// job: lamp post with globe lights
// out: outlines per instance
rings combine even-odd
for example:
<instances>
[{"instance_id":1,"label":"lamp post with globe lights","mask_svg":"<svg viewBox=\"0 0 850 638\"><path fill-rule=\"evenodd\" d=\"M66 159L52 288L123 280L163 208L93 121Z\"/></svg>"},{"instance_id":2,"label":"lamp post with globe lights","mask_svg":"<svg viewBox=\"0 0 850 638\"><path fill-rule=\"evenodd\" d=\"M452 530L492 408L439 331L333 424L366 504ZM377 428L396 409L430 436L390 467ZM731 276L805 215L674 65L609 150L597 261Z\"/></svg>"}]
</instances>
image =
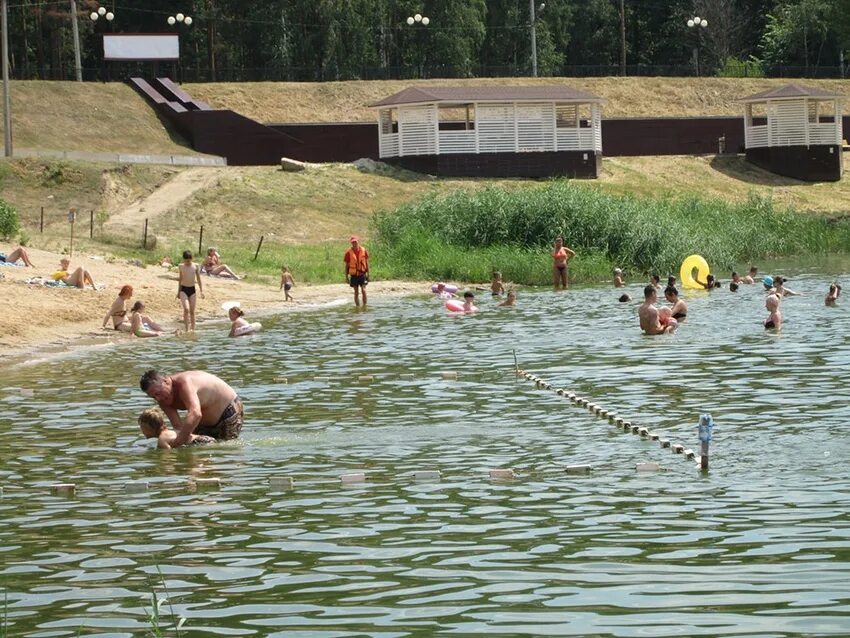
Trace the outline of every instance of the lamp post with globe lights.
<instances>
[{"instance_id":1,"label":"lamp post with globe lights","mask_svg":"<svg viewBox=\"0 0 850 638\"><path fill-rule=\"evenodd\" d=\"M114 20L115 16L113 12L108 10L104 7L100 6L96 11L91 12L90 17L91 21L96 23L98 20L103 19L110 23Z\"/></svg>"},{"instance_id":2,"label":"lamp post with globe lights","mask_svg":"<svg viewBox=\"0 0 850 638\"><path fill-rule=\"evenodd\" d=\"M168 25L173 27L180 24L190 28L193 23L193 18L182 13L178 13L170 16L166 19ZM178 68L181 83L183 81L182 62L182 47L178 34Z\"/></svg>"},{"instance_id":3,"label":"lamp post with globe lights","mask_svg":"<svg viewBox=\"0 0 850 638\"><path fill-rule=\"evenodd\" d=\"M408 16L406 20L407 25L412 27L419 25L426 27L430 24L430 18L418 13L412 16ZM421 80L424 74L424 64L425 60L424 43L420 37L418 40L418 50L419 65L418 73Z\"/></svg>"},{"instance_id":4,"label":"lamp post with globe lights","mask_svg":"<svg viewBox=\"0 0 850 638\"><path fill-rule=\"evenodd\" d=\"M695 16L693 18L689 18L686 23L689 29L693 29L696 30L696 43L693 50L693 55L695 71L698 78L700 76L699 55L699 47L701 30L707 28L708 22L706 19Z\"/></svg>"}]
</instances>

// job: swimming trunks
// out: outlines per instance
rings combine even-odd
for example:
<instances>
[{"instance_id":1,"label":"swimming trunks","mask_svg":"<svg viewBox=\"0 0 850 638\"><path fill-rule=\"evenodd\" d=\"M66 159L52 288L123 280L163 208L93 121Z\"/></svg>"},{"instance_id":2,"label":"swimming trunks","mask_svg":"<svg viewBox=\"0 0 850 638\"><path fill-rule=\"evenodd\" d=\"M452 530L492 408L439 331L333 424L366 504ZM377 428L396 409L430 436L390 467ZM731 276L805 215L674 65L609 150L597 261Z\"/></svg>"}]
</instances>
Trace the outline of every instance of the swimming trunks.
<instances>
[{"instance_id":1,"label":"swimming trunks","mask_svg":"<svg viewBox=\"0 0 850 638\"><path fill-rule=\"evenodd\" d=\"M186 444L186 446L200 446L204 445L213 444L217 441L212 437L204 435L196 435L192 442Z\"/></svg>"},{"instance_id":2,"label":"swimming trunks","mask_svg":"<svg viewBox=\"0 0 850 638\"><path fill-rule=\"evenodd\" d=\"M222 413L218 422L214 425L200 425L196 427L193 433L196 435L210 436L216 440L229 440L238 438L243 425L243 406L241 401L237 395L228 405Z\"/></svg>"},{"instance_id":3,"label":"swimming trunks","mask_svg":"<svg viewBox=\"0 0 850 638\"><path fill-rule=\"evenodd\" d=\"M6 263L7 259L5 254L4 253L0 253L0 263Z\"/></svg>"},{"instance_id":4,"label":"swimming trunks","mask_svg":"<svg viewBox=\"0 0 850 638\"><path fill-rule=\"evenodd\" d=\"M766 321L764 324L765 329L775 329L775 323L772 321Z\"/></svg>"},{"instance_id":5,"label":"swimming trunks","mask_svg":"<svg viewBox=\"0 0 850 638\"><path fill-rule=\"evenodd\" d=\"M566 270L566 266L565 264L563 265L557 265L556 267L559 271L563 271Z\"/></svg>"},{"instance_id":6,"label":"swimming trunks","mask_svg":"<svg viewBox=\"0 0 850 638\"><path fill-rule=\"evenodd\" d=\"M284 290L287 291L291 290L293 284L287 283L285 284L284 285Z\"/></svg>"},{"instance_id":7,"label":"swimming trunks","mask_svg":"<svg viewBox=\"0 0 850 638\"><path fill-rule=\"evenodd\" d=\"M687 314L687 313L680 312L673 315L671 316L675 319L678 320L682 320L686 318Z\"/></svg>"},{"instance_id":8,"label":"swimming trunks","mask_svg":"<svg viewBox=\"0 0 850 638\"><path fill-rule=\"evenodd\" d=\"M353 288L360 286L366 286L368 283L368 275L350 275L349 280L349 285Z\"/></svg>"},{"instance_id":9,"label":"swimming trunks","mask_svg":"<svg viewBox=\"0 0 850 638\"><path fill-rule=\"evenodd\" d=\"M186 286L180 285L180 292L184 293L188 297L186 298L190 298L197 293L194 285L192 286Z\"/></svg>"}]
</instances>

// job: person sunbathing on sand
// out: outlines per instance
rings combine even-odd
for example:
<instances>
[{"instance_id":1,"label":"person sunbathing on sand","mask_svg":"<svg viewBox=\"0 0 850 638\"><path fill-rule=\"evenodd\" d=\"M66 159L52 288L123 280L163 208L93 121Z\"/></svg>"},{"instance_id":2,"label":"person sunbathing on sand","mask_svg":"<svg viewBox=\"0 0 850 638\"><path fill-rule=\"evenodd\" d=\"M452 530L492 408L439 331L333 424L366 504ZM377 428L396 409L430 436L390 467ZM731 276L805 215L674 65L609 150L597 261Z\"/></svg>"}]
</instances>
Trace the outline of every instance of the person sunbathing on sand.
<instances>
[{"instance_id":1,"label":"person sunbathing on sand","mask_svg":"<svg viewBox=\"0 0 850 638\"><path fill-rule=\"evenodd\" d=\"M18 261L22 261L27 267L34 267L34 265L30 259L28 254L23 247L20 246L8 254L0 253L0 262L10 264L14 264Z\"/></svg>"},{"instance_id":2,"label":"person sunbathing on sand","mask_svg":"<svg viewBox=\"0 0 850 638\"><path fill-rule=\"evenodd\" d=\"M54 281L61 281L67 285L83 289L87 283L91 285L93 289L97 289L90 272L82 267L79 267L70 273L70 261L67 257L60 260L60 270L53 273L52 277Z\"/></svg>"},{"instance_id":3,"label":"person sunbathing on sand","mask_svg":"<svg viewBox=\"0 0 850 638\"><path fill-rule=\"evenodd\" d=\"M220 255L215 247L210 247L204 260L201 267L203 272L213 276L226 277L234 279L240 279L240 277L225 264L221 262Z\"/></svg>"}]
</instances>

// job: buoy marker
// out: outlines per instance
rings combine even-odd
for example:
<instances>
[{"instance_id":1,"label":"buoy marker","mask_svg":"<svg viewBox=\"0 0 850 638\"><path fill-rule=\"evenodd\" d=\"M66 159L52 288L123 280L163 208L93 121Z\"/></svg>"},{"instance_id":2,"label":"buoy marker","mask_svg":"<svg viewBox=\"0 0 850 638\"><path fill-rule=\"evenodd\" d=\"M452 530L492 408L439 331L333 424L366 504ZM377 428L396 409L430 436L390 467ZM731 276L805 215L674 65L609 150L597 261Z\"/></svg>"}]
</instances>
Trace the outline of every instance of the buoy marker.
<instances>
[{"instance_id":1,"label":"buoy marker","mask_svg":"<svg viewBox=\"0 0 850 638\"><path fill-rule=\"evenodd\" d=\"M496 468L489 471L489 475L491 479L512 479L516 477L516 476L512 468Z\"/></svg>"}]
</instances>

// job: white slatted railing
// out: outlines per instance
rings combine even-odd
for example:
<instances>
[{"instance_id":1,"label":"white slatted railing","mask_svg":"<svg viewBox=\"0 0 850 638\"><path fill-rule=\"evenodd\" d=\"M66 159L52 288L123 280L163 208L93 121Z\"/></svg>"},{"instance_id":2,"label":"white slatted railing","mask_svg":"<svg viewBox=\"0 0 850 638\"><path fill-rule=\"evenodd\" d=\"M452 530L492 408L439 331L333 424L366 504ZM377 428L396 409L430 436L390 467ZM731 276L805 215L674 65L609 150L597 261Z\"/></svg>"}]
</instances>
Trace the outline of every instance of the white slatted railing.
<instances>
[{"instance_id":1,"label":"white slatted railing","mask_svg":"<svg viewBox=\"0 0 850 638\"><path fill-rule=\"evenodd\" d=\"M476 153L475 130L462 130L450 131L440 131L439 136L440 154Z\"/></svg>"},{"instance_id":2,"label":"white slatted railing","mask_svg":"<svg viewBox=\"0 0 850 638\"><path fill-rule=\"evenodd\" d=\"M399 148L398 133L382 134L379 135L379 154L381 158L388 157L396 157L399 153Z\"/></svg>"}]
</instances>

